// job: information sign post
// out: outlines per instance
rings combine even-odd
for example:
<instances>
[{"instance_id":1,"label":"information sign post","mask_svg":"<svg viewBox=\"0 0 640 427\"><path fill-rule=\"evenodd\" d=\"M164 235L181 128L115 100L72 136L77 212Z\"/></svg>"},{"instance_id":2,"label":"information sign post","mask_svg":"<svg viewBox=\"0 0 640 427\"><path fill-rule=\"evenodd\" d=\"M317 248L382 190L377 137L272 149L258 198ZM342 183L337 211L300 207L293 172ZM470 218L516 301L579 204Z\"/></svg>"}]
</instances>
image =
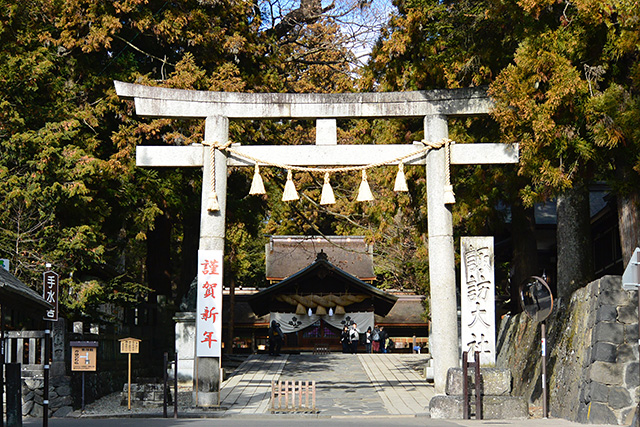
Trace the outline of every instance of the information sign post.
<instances>
[{"instance_id":1,"label":"information sign post","mask_svg":"<svg viewBox=\"0 0 640 427\"><path fill-rule=\"evenodd\" d=\"M51 338L52 322L58 321L58 303L59 275L51 270L52 265L49 263L45 264L47 269L43 274L43 299L53 307L45 313L44 319L46 323L44 342L44 350L45 356L43 378L44 387L43 402L43 427L48 427L49 393L49 385L51 354Z\"/></svg>"},{"instance_id":2,"label":"information sign post","mask_svg":"<svg viewBox=\"0 0 640 427\"><path fill-rule=\"evenodd\" d=\"M128 409L131 410L131 354L139 354L139 347L140 339L132 338L128 338L120 339L120 352L123 354L128 354Z\"/></svg>"},{"instance_id":3,"label":"information sign post","mask_svg":"<svg viewBox=\"0 0 640 427\"><path fill-rule=\"evenodd\" d=\"M536 276L531 276L520 285L520 302L525 313L533 320L541 323L541 344L542 366L542 383L543 415L544 419L548 417L547 399L546 350L546 326L545 321L551 313L553 308L553 297L550 288L544 279Z\"/></svg>"},{"instance_id":4,"label":"information sign post","mask_svg":"<svg viewBox=\"0 0 640 427\"><path fill-rule=\"evenodd\" d=\"M71 351L71 371L78 371L82 372L82 402L81 411L84 412L85 406L85 372L92 372L96 371L97 365L97 352L98 342L94 341L70 341Z\"/></svg>"}]
</instances>

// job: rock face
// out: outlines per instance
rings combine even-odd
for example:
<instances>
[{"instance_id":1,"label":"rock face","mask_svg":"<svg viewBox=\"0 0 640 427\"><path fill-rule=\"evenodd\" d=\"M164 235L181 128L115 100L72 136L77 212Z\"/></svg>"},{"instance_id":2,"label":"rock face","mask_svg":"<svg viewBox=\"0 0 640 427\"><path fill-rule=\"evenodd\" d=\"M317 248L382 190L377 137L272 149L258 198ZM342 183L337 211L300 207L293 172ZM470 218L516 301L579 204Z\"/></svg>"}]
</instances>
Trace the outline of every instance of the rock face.
<instances>
[{"instance_id":1,"label":"rock face","mask_svg":"<svg viewBox=\"0 0 640 427\"><path fill-rule=\"evenodd\" d=\"M638 330L637 293L623 291L620 276L606 276L575 291L569 301L556 301L553 312L547 321L547 368L550 416L582 423L630 425L640 391L638 373ZM540 325L530 320L523 314L503 318L497 338L498 351L497 366L509 367L514 374L513 383L513 394L525 397L535 407L542 407L541 384L541 346Z\"/></svg>"}]
</instances>

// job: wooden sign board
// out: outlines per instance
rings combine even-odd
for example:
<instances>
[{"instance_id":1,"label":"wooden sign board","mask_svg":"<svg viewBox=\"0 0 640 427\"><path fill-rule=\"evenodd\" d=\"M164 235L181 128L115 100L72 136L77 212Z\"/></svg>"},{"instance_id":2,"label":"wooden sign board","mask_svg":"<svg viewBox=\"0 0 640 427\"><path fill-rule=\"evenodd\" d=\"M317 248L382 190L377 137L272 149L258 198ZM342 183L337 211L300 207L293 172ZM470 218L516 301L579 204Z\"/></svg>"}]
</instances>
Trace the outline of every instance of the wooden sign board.
<instances>
[{"instance_id":1,"label":"wooden sign board","mask_svg":"<svg viewBox=\"0 0 640 427\"><path fill-rule=\"evenodd\" d=\"M139 347L140 339L132 338L119 339L120 343L120 352L124 354L139 354Z\"/></svg>"},{"instance_id":2,"label":"wooden sign board","mask_svg":"<svg viewBox=\"0 0 640 427\"><path fill-rule=\"evenodd\" d=\"M97 361L97 342L71 342L71 352L72 356L71 358L72 362L71 369L73 371L96 371Z\"/></svg>"}]
</instances>

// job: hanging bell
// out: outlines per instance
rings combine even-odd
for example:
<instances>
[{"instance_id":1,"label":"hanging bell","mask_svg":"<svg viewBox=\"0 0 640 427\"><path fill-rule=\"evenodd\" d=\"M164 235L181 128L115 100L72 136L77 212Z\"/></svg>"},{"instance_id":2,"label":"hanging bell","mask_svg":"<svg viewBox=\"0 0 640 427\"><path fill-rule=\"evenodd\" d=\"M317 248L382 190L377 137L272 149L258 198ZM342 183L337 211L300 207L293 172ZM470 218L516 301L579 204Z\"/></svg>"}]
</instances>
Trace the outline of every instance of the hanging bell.
<instances>
[{"instance_id":1,"label":"hanging bell","mask_svg":"<svg viewBox=\"0 0 640 427\"><path fill-rule=\"evenodd\" d=\"M325 172L324 177L324 182L322 190L321 198L320 203L322 205L335 204L335 198L333 190L330 184L329 172Z\"/></svg>"},{"instance_id":2,"label":"hanging bell","mask_svg":"<svg viewBox=\"0 0 640 427\"><path fill-rule=\"evenodd\" d=\"M251 186L249 193L251 195L257 195L266 194L266 193L262 177L261 177L258 164L256 162L254 170L254 174Z\"/></svg>"},{"instance_id":3,"label":"hanging bell","mask_svg":"<svg viewBox=\"0 0 640 427\"><path fill-rule=\"evenodd\" d=\"M308 311L308 313L307 313L310 318L313 314L312 310L309 306Z\"/></svg>"},{"instance_id":4,"label":"hanging bell","mask_svg":"<svg viewBox=\"0 0 640 427\"><path fill-rule=\"evenodd\" d=\"M398 170L395 182L394 189L395 192L406 192L409 190L408 189L405 177L404 168L404 163L400 161L398 168Z\"/></svg>"},{"instance_id":5,"label":"hanging bell","mask_svg":"<svg viewBox=\"0 0 640 427\"><path fill-rule=\"evenodd\" d=\"M448 184L444 186L444 190L443 199L444 204L455 204L455 195L453 191L453 186L449 184Z\"/></svg>"},{"instance_id":6,"label":"hanging bell","mask_svg":"<svg viewBox=\"0 0 640 427\"><path fill-rule=\"evenodd\" d=\"M299 197L292 179L292 171L288 170L287 176L287 180L285 186L283 194L282 201L289 201L298 200Z\"/></svg>"},{"instance_id":7,"label":"hanging bell","mask_svg":"<svg viewBox=\"0 0 640 427\"><path fill-rule=\"evenodd\" d=\"M366 169L362 169L362 180L360 184L358 195L356 201L370 201L375 200L369 186L367 179Z\"/></svg>"}]
</instances>

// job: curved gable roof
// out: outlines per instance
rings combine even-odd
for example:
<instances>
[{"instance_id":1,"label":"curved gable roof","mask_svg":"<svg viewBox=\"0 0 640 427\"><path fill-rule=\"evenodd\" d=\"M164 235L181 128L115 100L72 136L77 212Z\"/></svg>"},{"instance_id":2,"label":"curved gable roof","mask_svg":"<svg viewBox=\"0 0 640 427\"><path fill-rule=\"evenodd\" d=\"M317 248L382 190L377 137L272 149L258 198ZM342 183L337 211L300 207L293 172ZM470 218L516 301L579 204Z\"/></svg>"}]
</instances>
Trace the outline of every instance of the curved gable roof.
<instances>
[{"instance_id":1,"label":"curved gable roof","mask_svg":"<svg viewBox=\"0 0 640 427\"><path fill-rule=\"evenodd\" d=\"M249 297L249 304L257 315L264 315L269 313L269 303L275 296L297 288L304 282L306 278L316 277L321 270L331 273L335 279L344 283L348 283L351 288L354 288L360 292L373 298L375 314L384 316L391 310L398 298L379 289L363 281L330 263L322 250L314 262L301 270L291 275L287 278Z\"/></svg>"}]
</instances>

